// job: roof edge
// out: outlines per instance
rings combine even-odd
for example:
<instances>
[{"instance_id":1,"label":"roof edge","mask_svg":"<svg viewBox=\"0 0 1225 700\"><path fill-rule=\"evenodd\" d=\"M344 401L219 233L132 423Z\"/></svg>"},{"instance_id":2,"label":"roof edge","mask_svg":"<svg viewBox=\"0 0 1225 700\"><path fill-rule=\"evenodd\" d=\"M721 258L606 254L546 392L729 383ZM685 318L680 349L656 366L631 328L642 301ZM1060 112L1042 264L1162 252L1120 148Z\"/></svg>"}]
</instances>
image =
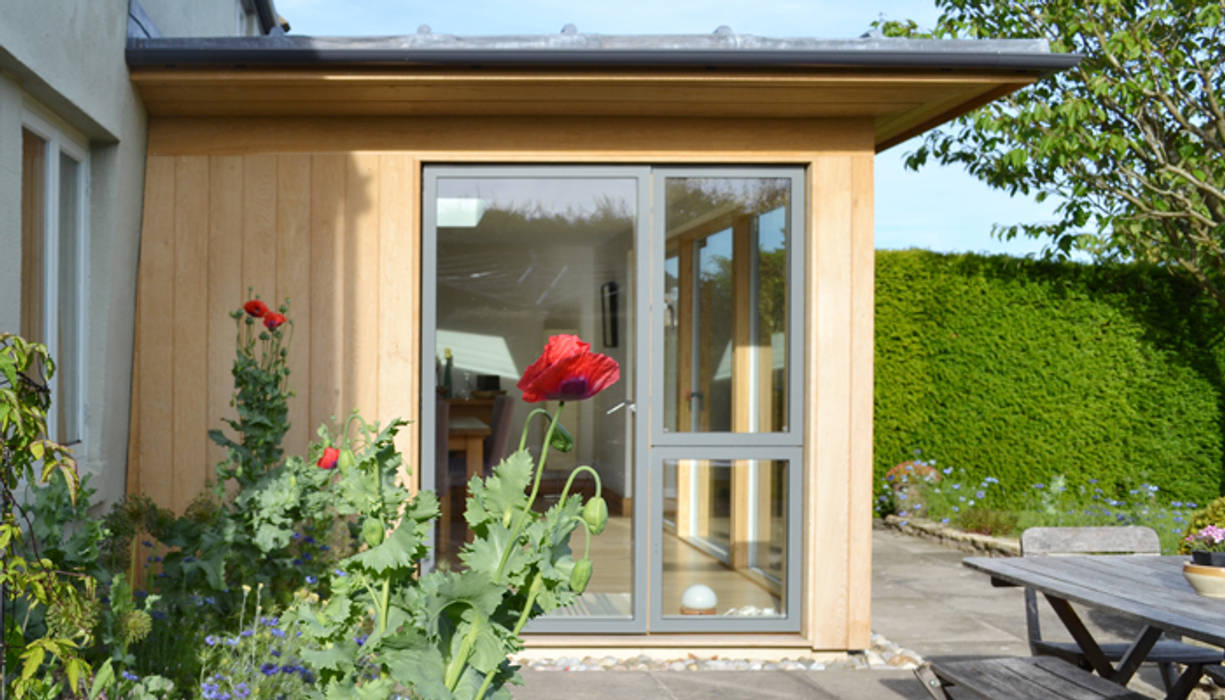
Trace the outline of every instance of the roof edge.
<instances>
[{"instance_id":1,"label":"roof edge","mask_svg":"<svg viewBox=\"0 0 1225 700\"><path fill-rule=\"evenodd\" d=\"M320 66L383 67L453 67L656 68L911 69L1016 72L1043 75L1078 65L1081 55L1051 53L1045 40L940 40L867 38L844 40L770 39L745 35L646 36L558 35L535 37L456 37L428 34L403 37L339 38L280 35L248 38L129 38L126 55L131 68L198 67L315 67Z\"/></svg>"}]
</instances>

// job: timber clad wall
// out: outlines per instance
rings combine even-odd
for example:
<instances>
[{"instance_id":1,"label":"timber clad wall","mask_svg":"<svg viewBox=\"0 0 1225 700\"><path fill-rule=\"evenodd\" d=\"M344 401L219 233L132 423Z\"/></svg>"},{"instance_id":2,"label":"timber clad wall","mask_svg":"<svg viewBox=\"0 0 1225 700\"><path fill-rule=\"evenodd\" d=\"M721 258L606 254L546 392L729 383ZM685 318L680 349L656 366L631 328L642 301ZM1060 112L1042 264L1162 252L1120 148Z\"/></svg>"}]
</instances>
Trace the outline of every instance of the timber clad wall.
<instances>
[{"instance_id":1,"label":"timber clad wall","mask_svg":"<svg viewBox=\"0 0 1225 700\"><path fill-rule=\"evenodd\" d=\"M803 568L803 635L674 635L631 639L634 645L808 646L815 649L855 649L868 647L871 564L873 273L872 200L873 124L866 119L566 118L542 117L290 118L151 118L139 286L128 489L180 510L198 493L221 455L205 436L229 410L234 326L227 313L246 299L248 285L270 302L292 297L292 431L286 443L287 454L300 454L319 422L359 406L366 418L417 417L420 230L420 172L423 163L519 163L780 164L806 167L808 183L806 267L804 513ZM416 426L409 426L400 442L410 466L417 464ZM545 643L579 645L592 641L550 638Z\"/></svg>"},{"instance_id":2,"label":"timber clad wall","mask_svg":"<svg viewBox=\"0 0 1225 700\"><path fill-rule=\"evenodd\" d=\"M235 324L228 314L248 298L249 286L274 307L288 296L293 327L290 349L290 431L284 443L287 455L303 454L320 423L359 407L366 419L415 418L418 272L416 163L406 154L314 154L221 156L149 156L139 277L134 385L128 492L144 492L161 504L181 511L202 489L224 452L207 438L207 430L221 427L222 416L233 416L231 371L235 350ZM400 444L406 454L416 454L411 431L401 433Z\"/></svg>"}]
</instances>

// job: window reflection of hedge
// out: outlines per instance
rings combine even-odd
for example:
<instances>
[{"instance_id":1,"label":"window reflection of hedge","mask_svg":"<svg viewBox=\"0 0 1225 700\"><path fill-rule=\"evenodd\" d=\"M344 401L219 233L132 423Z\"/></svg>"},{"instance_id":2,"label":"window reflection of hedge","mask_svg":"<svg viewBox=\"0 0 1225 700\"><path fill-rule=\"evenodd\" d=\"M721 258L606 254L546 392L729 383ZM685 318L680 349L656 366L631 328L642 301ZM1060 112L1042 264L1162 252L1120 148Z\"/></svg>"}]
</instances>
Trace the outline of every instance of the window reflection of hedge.
<instances>
[{"instance_id":1,"label":"window reflection of hedge","mask_svg":"<svg viewBox=\"0 0 1225 700\"><path fill-rule=\"evenodd\" d=\"M1062 473L1072 488L1097 478L1106 489L1124 490L1145 481L1159 486L1167 498L1204 502L1221 491L1225 410L1221 316L1190 283L1150 266L1095 266L970 255L942 255L920 251L880 251L876 262L875 466L877 477L921 448L923 457L966 469L971 479L993 476L1001 479L1001 493L1013 498Z\"/></svg>"}]
</instances>

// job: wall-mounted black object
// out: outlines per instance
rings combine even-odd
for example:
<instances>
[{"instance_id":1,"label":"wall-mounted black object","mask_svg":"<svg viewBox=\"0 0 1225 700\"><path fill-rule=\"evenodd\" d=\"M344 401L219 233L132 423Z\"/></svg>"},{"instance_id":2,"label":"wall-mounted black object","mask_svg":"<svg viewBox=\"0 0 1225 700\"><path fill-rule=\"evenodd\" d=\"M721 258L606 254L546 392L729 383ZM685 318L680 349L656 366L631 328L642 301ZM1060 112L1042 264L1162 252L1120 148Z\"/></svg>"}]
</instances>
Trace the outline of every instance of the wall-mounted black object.
<instances>
[{"instance_id":1,"label":"wall-mounted black object","mask_svg":"<svg viewBox=\"0 0 1225 700\"><path fill-rule=\"evenodd\" d=\"M603 333L603 346L609 348L618 347L618 328L619 324L618 305L619 288L616 282L610 281L601 286Z\"/></svg>"}]
</instances>

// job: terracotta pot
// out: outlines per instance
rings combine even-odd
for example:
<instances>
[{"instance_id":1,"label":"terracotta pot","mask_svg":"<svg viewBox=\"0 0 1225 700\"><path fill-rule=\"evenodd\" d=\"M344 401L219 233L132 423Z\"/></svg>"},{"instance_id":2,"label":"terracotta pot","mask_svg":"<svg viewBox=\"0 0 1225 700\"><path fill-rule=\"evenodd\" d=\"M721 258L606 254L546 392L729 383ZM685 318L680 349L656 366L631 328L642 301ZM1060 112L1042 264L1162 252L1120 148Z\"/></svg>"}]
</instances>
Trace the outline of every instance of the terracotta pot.
<instances>
[{"instance_id":1,"label":"terracotta pot","mask_svg":"<svg viewBox=\"0 0 1225 700\"><path fill-rule=\"evenodd\" d=\"M1218 598L1225 598L1225 567L1200 565L1190 562L1185 562L1183 566L1184 576L1196 592L1202 596Z\"/></svg>"}]
</instances>

